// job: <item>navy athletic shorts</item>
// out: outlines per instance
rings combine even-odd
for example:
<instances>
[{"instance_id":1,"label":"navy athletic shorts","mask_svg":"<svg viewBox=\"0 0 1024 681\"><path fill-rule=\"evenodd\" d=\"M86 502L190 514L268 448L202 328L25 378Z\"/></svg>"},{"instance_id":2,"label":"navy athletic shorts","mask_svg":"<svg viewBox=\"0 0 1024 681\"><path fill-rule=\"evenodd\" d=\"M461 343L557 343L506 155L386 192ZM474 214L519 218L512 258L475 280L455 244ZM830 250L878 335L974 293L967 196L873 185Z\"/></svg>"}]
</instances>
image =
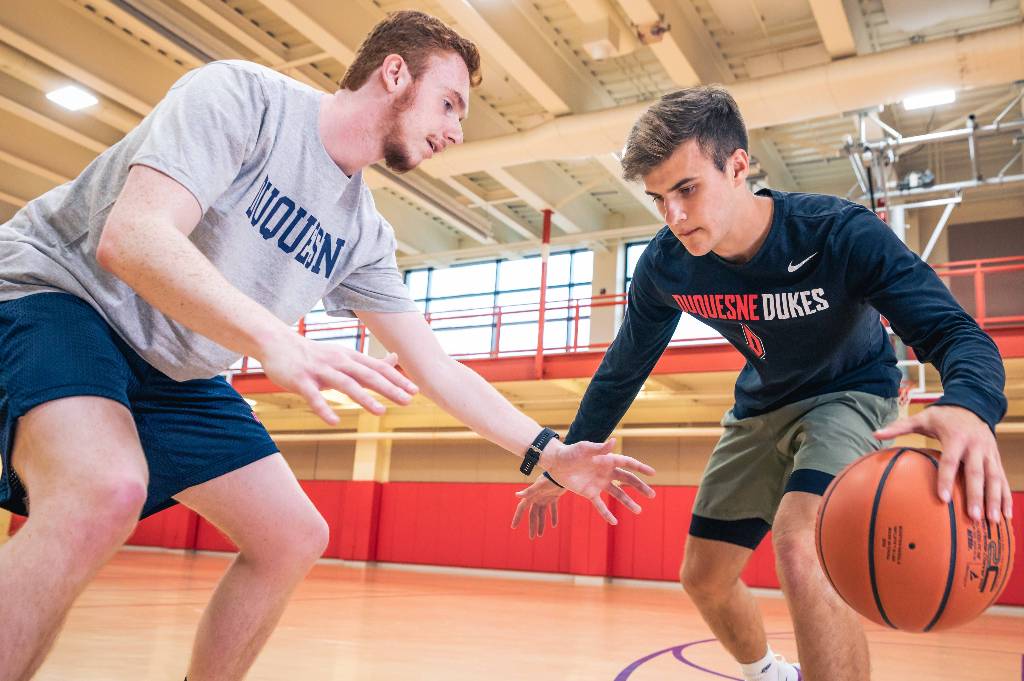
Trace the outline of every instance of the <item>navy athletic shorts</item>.
<instances>
[{"instance_id":1,"label":"navy athletic shorts","mask_svg":"<svg viewBox=\"0 0 1024 681\"><path fill-rule=\"evenodd\" d=\"M10 465L18 419L35 407L50 401L73 396L99 396L119 402L132 412L149 470L148 496L142 512L142 518L174 505L174 494L232 471L279 450L250 407L223 377L176 382L150 365L132 350L88 303L66 293L39 293L0 303L0 451L3 469L0 478L0 507L27 516L26 490ZM61 454L74 458L73 450Z\"/></svg>"}]
</instances>

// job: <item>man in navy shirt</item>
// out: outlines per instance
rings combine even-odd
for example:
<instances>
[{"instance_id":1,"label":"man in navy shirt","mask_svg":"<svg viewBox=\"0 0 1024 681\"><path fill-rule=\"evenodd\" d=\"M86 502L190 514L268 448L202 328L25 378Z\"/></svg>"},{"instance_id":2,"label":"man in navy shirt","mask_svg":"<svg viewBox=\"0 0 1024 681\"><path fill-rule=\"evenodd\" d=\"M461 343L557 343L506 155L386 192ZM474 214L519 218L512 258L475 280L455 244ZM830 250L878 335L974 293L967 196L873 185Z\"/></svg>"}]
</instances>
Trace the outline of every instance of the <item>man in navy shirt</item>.
<instances>
[{"instance_id":1,"label":"man in navy shirt","mask_svg":"<svg viewBox=\"0 0 1024 681\"><path fill-rule=\"evenodd\" d=\"M870 675L867 643L857 616L834 592L817 564L813 530L822 492L843 467L897 435L916 432L940 440L943 450L936 493L946 501L961 463L964 469L970 516L1010 517L1012 499L993 434L1006 409L1003 363L993 342L961 308L937 276L868 209L836 197L763 190L753 194L747 188L749 161L745 125L734 99L723 89L702 86L668 94L642 114L629 135L623 164L626 180L641 179L666 221L637 263L623 323L585 394L565 441L605 440L622 417L669 342L683 311L719 330L747 359L735 385L735 404L722 421L725 431L709 460L696 498L680 579L714 633L752 681L797 681L797 668L771 653L757 607L739 577L753 550L772 527L778 574L792 617L806 681L862 681ZM945 393L930 409L894 423L900 374L880 313L917 357L938 367ZM541 530L562 491L549 476L522 491L514 526L529 512L531 536ZM615 496L632 509L634 505L624 493Z\"/></svg>"}]
</instances>

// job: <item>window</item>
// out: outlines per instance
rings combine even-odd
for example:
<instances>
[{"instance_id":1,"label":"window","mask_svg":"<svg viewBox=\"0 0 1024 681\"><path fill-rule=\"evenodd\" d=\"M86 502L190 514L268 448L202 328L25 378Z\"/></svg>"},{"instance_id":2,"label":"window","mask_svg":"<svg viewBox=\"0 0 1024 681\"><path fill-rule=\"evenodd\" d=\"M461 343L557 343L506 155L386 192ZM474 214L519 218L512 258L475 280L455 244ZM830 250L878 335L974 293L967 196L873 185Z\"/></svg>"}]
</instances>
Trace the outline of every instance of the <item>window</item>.
<instances>
[{"instance_id":1,"label":"window","mask_svg":"<svg viewBox=\"0 0 1024 681\"><path fill-rule=\"evenodd\" d=\"M672 341L717 338L722 338L720 333L698 319L684 312L681 316L679 323L673 337ZM638 260L650 242L646 241L626 243L625 260L625 290L628 294Z\"/></svg>"},{"instance_id":2,"label":"window","mask_svg":"<svg viewBox=\"0 0 1024 681\"><path fill-rule=\"evenodd\" d=\"M427 313L442 345L449 353L460 355L484 355L495 351L526 354L536 351L538 324L538 302L541 274L541 259L539 255L513 260L504 259L457 265L442 269L426 268L406 272L405 281L415 301L423 312ZM545 315L545 348L572 347L574 337L578 346L589 343L589 306L580 307L577 323L577 306L569 301L592 296L593 252L580 249L551 254L548 263L546 308ZM502 308L500 330L492 309L497 306Z\"/></svg>"}]
</instances>

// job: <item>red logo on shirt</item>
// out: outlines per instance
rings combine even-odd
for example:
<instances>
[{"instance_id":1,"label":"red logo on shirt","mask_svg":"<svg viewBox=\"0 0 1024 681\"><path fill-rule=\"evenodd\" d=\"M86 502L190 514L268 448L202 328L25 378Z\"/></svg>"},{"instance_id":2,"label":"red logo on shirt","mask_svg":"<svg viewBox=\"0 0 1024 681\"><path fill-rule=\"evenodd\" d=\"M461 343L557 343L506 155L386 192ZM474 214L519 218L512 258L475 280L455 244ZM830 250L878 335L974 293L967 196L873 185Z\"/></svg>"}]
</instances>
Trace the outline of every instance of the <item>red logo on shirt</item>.
<instances>
[{"instance_id":1,"label":"red logo on shirt","mask_svg":"<svg viewBox=\"0 0 1024 681\"><path fill-rule=\"evenodd\" d=\"M765 359L765 349L762 341L747 325L741 323L741 328L743 332L746 343L755 355L760 359Z\"/></svg>"}]
</instances>

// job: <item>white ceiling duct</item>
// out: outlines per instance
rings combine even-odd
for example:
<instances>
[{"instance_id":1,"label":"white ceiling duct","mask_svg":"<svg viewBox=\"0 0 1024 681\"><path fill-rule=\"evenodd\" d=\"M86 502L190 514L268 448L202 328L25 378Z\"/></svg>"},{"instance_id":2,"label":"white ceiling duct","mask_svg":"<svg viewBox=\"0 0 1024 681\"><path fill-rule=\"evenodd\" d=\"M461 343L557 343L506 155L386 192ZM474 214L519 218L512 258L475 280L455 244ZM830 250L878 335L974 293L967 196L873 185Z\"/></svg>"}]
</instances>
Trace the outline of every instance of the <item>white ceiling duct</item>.
<instances>
[{"instance_id":1,"label":"white ceiling duct","mask_svg":"<svg viewBox=\"0 0 1024 681\"><path fill-rule=\"evenodd\" d=\"M728 87L739 104L749 129L792 123L900 101L911 93L947 88L962 89L999 85L1019 79L1024 72L1024 24L1016 25L943 39L869 55L848 58L805 69L732 84ZM455 146L420 166L434 177L446 177L482 170L512 166L529 162L589 157L621 150L630 127L651 102L583 114L558 117L531 130Z\"/></svg>"},{"instance_id":2,"label":"white ceiling duct","mask_svg":"<svg viewBox=\"0 0 1024 681\"><path fill-rule=\"evenodd\" d=\"M894 27L908 33L914 33L924 28L948 21L981 15L988 11L991 4L990 0L882 0L887 22Z\"/></svg>"}]
</instances>

